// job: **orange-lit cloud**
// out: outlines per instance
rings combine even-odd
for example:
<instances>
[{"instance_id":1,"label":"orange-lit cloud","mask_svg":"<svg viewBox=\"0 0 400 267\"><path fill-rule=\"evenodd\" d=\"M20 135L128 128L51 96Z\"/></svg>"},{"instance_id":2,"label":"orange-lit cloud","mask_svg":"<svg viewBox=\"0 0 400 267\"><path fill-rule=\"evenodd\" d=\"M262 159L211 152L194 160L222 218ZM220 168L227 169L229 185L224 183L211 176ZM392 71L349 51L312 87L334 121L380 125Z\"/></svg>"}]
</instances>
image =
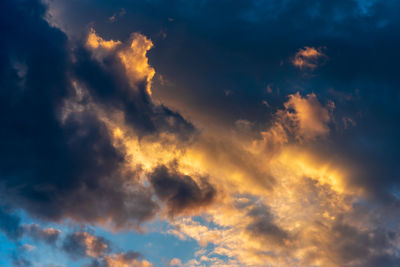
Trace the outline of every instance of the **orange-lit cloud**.
<instances>
[{"instance_id":1,"label":"orange-lit cloud","mask_svg":"<svg viewBox=\"0 0 400 267\"><path fill-rule=\"evenodd\" d=\"M127 47L119 52L119 56L125 67L128 77L134 85L143 80L146 81L146 87L147 91L151 96L151 81L155 74L155 70L148 64L148 60L146 55L148 50L149 50L153 47L153 43L148 38L143 35L138 33L134 33L131 37L131 44Z\"/></svg>"},{"instance_id":2,"label":"orange-lit cloud","mask_svg":"<svg viewBox=\"0 0 400 267\"><path fill-rule=\"evenodd\" d=\"M334 104L330 102L328 107L323 107L319 102L315 94L310 94L305 97L303 97L298 93L289 96L289 100L284 105L286 110L278 113L278 116L282 116L283 121L290 124L289 127L293 126L293 130L298 139L304 139L308 140L327 135L329 131L328 123L331 121L331 117L330 113L334 107Z\"/></svg>"},{"instance_id":3,"label":"orange-lit cloud","mask_svg":"<svg viewBox=\"0 0 400 267\"><path fill-rule=\"evenodd\" d=\"M210 242L213 246L212 251L202 250L189 262L181 262L176 259L171 260L170 265L181 266L200 266L206 264L217 266L265 266L265 262L278 266L335 266L347 263L338 246L331 250L337 240L337 236L347 229L353 229L357 236L368 235L374 231L366 225L361 225L351 217L354 212L353 204L364 196L363 188L354 188L349 181L353 170L321 152L312 149L309 144L329 137L334 109L333 102L321 103L315 94L303 95L296 93L288 96L288 100L275 113L268 126L256 133L250 120L238 120L235 125L240 134L205 130L188 142L183 142L173 133L161 131L155 135L141 136L127 123L123 110L105 110L99 104L92 107L107 127L115 147L126 155L124 169L138 172L134 184L151 188L161 202L161 217L169 221L171 228L166 232L182 239L194 239L205 249ZM131 83L136 85L143 81L149 95L151 92L151 80L155 72L148 62L146 53L152 46L151 41L139 34L133 34L129 47L119 43L103 48L114 53L121 61ZM297 53L293 63L295 67L313 69L317 67L319 58L324 56L320 50L308 46ZM134 259L129 262L122 255L106 255L105 260L111 266L146 266L147 262ZM94 52L101 47L102 38L91 36L97 45L91 45ZM205 224L195 220L192 215L199 215L212 224ZM221 257L229 259L224 262Z\"/></svg>"},{"instance_id":4,"label":"orange-lit cloud","mask_svg":"<svg viewBox=\"0 0 400 267\"><path fill-rule=\"evenodd\" d=\"M93 258L98 258L104 256L109 248L107 243L103 239L93 235L86 232L77 232L68 236L64 244L64 249L69 252L71 252L72 257L73 255L81 256L85 256Z\"/></svg>"},{"instance_id":5,"label":"orange-lit cloud","mask_svg":"<svg viewBox=\"0 0 400 267\"><path fill-rule=\"evenodd\" d=\"M117 254L107 255L104 259L104 261L108 267L152 267L153 265L149 262L145 260L140 260L136 258L138 257L133 257L128 254L120 253L122 254Z\"/></svg>"},{"instance_id":6,"label":"orange-lit cloud","mask_svg":"<svg viewBox=\"0 0 400 267\"><path fill-rule=\"evenodd\" d=\"M313 70L317 68L321 62L320 61L321 59L326 58L326 55L322 53L321 48L316 48L307 46L303 48L300 48L293 58L292 63L294 66L302 70L305 69Z\"/></svg>"},{"instance_id":7,"label":"orange-lit cloud","mask_svg":"<svg viewBox=\"0 0 400 267\"><path fill-rule=\"evenodd\" d=\"M146 55L148 50L150 50L153 46L152 41L145 36L139 33L133 33L129 41L130 43L125 45L120 41L109 40L107 41L98 35L93 28L89 32L86 44L92 51L96 59L101 60L107 55L116 51L117 55L124 67L128 78L134 88L139 85L145 86L149 95L151 95L151 81L155 74L155 70L150 66Z\"/></svg>"},{"instance_id":8,"label":"orange-lit cloud","mask_svg":"<svg viewBox=\"0 0 400 267\"><path fill-rule=\"evenodd\" d=\"M339 56L328 71L331 78L340 77L346 84L321 77L314 83L306 83L313 89L317 83L328 94L308 93L283 94L301 85L286 74L283 62L276 69L276 57L263 52L284 51L291 44L279 48L279 40L271 40L271 50L253 42L261 39L249 36L237 42L226 42L226 34L214 45L210 45L211 37L197 43L196 27L179 12L173 12L178 30L170 31L171 38L162 40L169 27L159 19L153 20L164 29L155 38L160 41L160 52L178 52L164 48L175 43L180 33L187 34L181 25L193 30L179 45L185 56L195 52L196 69L183 71L180 76L174 74L184 62L160 62L159 85L177 92L173 87L185 87L186 93L179 97L164 90L163 100L151 95L155 68L150 63L148 53L154 42L141 33L133 33L127 41L121 41L90 29L83 40L48 25L43 20L45 9L39 3L16 5L8 0L2 6L5 11L1 20L8 24L0 57L1 75L2 144L1 179L0 229L16 250L10 258L17 265L30 265L23 257L34 247L23 243L32 241L36 248L31 254L33 261L37 252L45 245L60 249L79 263L107 267L153 266L144 257L158 258L155 262L173 266L319 266L397 266L400 258L400 227L398 221L399 202L397 156L397 131L390 131L399 109L378 110L383 105L398 105L390 80L394 72L382 67L389 57L377 55L362 61L365 67L353 64L344 70L330 72L351 61ZM303 47L291 59L292 65L306 75L320 67L327 59L324 47ZM175 242L164 251L159 252L166 242L156 243L167 234L187 241L183 250L174 255ZM370 51L370 45L360 49L355 46L363 42L351 42L351 49L343 55L358 58ZM163 233L136 239L133 233L114 235L103 231L154 231ZM20 224L20 219L63 224L63 231L34 224ZM376 81L389 80L381 97L375 98L371 91ZM248 94L242 90L243 85L257 86L271 81L263 91ZM152 242L143 242L143 253L124 250L121 245L137 246L146 237ZM169 99L178 105L182 110L173 110L164 103ZM116 246L94 231L119 240ZM104 24L99 21L109 11L96 14L96 25ZM253 52L243 54L238 47L254 47ZM115 21L126 13L123 9L109 19ZM339 94L326 91L330 86L341 88ZM367 89L347 95L353 86ZM204 78L198 85L190 84L198 75ZM70 227L91 230L68 233ZM333 52L345 47L335 41ZM198 55L200 51L212 56L211 60ZM262 56L254 61L243 60L255 55ZM211 61L217 67L213 70L206 69ZM120 23L120 35L128 28ZM365 109L351 106L358 101ZM341 127L350 129L341 137ZM193 248L193 257L184 253ZM220 107L231 107L219 114ZM201 85L209 89L196 92ZM326 98L333 97L338 107ZM218 87L216 95L210 91ZM266 66L262 57L269 59ZM150 21L141 16L140 21Z\"/></svg>"},{"instance_id":9,"label":"orange-lit cloud","mask_svg":"<svg viewBox=\"0 0 400 267\"><path fill-rule=\"evenodd\" d=\"M342 223L342 217L353 213L353 203L363 197L363 190L348 185L349 178L352 174L350 169L329 157L309 148L307 143L329 136L334 104L329 102L324 106L318 100L315 94L303 96L297 93L289 96L282 109L278 109L271 124L259 133L260 138L221 134L217 136L212 132L205 132L190 143L184 145L173 135L165 133L157 136L140 138L127 125L122 116L113 116L111 112L102 115L114 140L114 145L127 153L129 161L127 166L143 169L142 184L151 184L151 174L160 166L173 166L174 172L179 173L176 179L188 176L199 188L193 187L195 191L200 190L202 183L201 177L208 177L208 181L216 188L217 195L204 205L201 192L190 205L193 212L177 212L175 216L167 217L172 227L166 232L182 239L194 239L205 248L210 242L215 246L212 251L200 253L182 266L201 266L201 264L243 266L262 266L266 262L280 266L307 266L311 265L336 266L328 247L334 242L336 228L340 223L354 227L359 227L352 219ZM251 122L241 120L237 124L246 131L252 131ZM213 227L194 220L191 215L201 215L205 220L213 223ZM223 262L219 256L228 257L229 262ZM165 212L168 213L168 200L166 200ZM166 198L175 197L176 190ZM326 247L326 251L318 253L321 247ZM344 261L337 255L339 262ZM181 183L173 179L172 183Z\"/></svg>"},{"instance_id":10,"label":"orange-lit cloud","mask_svg":"<svg viewBox=\"0 0 400 267\"><path fill-rule=\"evenodd\" d=\"M87 46L91 48L92 49L97 49L101 48L109 50L114 49L119 45L122 43L119 41L109 40L107 41L102 38L96 34L96 31L92 28L91 27L87 40Z\"/></svg>"}]
</instances>

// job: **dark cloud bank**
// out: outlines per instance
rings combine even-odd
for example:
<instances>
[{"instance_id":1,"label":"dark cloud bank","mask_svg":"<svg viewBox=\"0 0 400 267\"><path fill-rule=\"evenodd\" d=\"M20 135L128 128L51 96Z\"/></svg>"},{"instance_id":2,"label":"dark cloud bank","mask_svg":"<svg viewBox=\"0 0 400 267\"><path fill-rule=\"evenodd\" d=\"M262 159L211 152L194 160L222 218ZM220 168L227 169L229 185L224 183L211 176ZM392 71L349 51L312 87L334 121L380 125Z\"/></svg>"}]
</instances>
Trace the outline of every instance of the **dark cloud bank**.
<instances>
[{"instance_id":1,"label":"dark cloud bank","mask_svg":"<svg viewBox=\"0 0 400 267\"><path fill-rule=\"evenodd\" d=\"M137 174L133 171L128 172L123 168L126 161L124 152L116 149L112 143L109 131L96 112L90 109L74 110L62 119L62 108L66 99L75 97L72 81L79 81L88 90L91 100L107 109L118 109L124 111L126 123L141 137L167 132L175 135L182 142L189 140L194 132L194 127L179 114L163 106L154 105L146 91L146 81L138 82L134 91L121 70L122 66L111 56L103 60L108 64L102 64L92 59L83 44L79 42L73 44L69 43L65 34L57 28L52 27L43 19L46 9L39 1L1 1L0 6L0 28L2 35L0 47L0 122L2 129L0 135L0 202L11 210L21 208L30 214L41 219L56 221L67 218L86 223L96 223L100 221L108 220L116 227L134 226L153 217L160 207L152 198L152 189L137 183ZM17 220L6 212L2 212L1 228L6 230L10 237L18 237ZM84 106L89 100L85 98L78 103ZM156 189L157 193L163 195L162 189ZM192 204L199 199L195 196Z\"/></svg>"},{"instance_id":2,"label":"dark cloud bank","mask_svg":"<svg viewBox=\"0 0 400 267\"><path fill-rule=\"evenodd\" d=\"M58 230L45 230L36 225L23 225L14 211L21 209L37 219L57 222L67 217L81 223L94 224L107 221L116 227L133 227L154 217L160 205L152 199L153 189L137 182L137 172L125 170L126 154L113 146L109 130L93 109L74 110L64 117L62 108L66 100L77 96L71 80L78 81L86 87L91 98L82 98L78 104L85 106L91 100L106 108L124 110L126 123L135 131L139 138L150 135L155 136L163 132L173 134L182 142L189 140L194 132L194 127L179 114L163 106L154 105L146 91L146 81L138 82L134 91L121 70L122 66L111 56L105 59L106 65L93 60L83 44L79 42L72 45L63 32L50 26L43 18L46 10L40 1L6 1L0 2L0 31L2 35L0 45L0 150L0 229L11 240L16 242L23 237L28 237L37 242L42 242L62 250L74 259L89 257L93 259L91 266L109 266L104 258L110 251L109 242L101 237L94 237L89 255L84 233L69 234L61 242ZM169 205L177 205L173 210L176 215L187 205L194 206L198 200L202 206L211 200L216 191L208 184L205 195L194 181L174 173L173 183L166 193L154 183L156 194ZM31 262L24 256L24 251L18 249L10 256L15 266L32 266ZM140 258L140 254L133 252L118 253L119 260L128 262ZM178 192L175 199L166 199L176 185ZM170 179L168 170L165 178L156 176L160 179Z\"/></svg>"}]
</instances>

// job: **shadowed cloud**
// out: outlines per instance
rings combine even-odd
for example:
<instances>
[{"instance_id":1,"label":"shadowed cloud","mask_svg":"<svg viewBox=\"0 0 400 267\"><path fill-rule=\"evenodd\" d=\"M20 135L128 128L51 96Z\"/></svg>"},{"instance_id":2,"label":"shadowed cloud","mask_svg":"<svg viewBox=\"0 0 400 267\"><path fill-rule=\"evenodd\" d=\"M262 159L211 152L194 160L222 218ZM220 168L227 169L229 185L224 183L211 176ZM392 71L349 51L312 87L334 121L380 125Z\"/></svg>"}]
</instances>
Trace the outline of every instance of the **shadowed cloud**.
<instances>
[{"instance_id":1,"label":"shadowed cloud","mask_svg":"<svg viewBox=\"0 0 400 267\"><path fill-rule=\"evenodd\" d=\"M197 181L191 177L177 172L172 165L172 169L165 166L158 166L153 172L149 174L149 178L157 196L166 203L169 215L173 216L183 212L188 212L199 209L212 203L216 196L217 191L205 178L201 178Z\"/></svg>"}]
</instances>

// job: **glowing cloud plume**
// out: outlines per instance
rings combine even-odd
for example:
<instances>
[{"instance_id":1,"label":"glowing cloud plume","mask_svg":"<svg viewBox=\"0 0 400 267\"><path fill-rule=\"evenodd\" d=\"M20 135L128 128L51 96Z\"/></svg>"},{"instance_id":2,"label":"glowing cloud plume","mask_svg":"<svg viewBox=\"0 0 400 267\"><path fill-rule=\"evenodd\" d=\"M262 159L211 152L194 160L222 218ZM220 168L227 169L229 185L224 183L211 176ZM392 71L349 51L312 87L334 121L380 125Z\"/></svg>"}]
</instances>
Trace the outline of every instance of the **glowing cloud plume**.
<instances>
[{"instance_id":1,"label":"glowing cloud plume","mask_svg":"<svg viewBox=\"0 0 400 267\"><path fill-rule=\"evenodd\" d=\"M96 58L100 60L112 52L117 51L118 56L125 68L126 74L131 82L131 86L135 87L143 83L149 95L151 95L151 81L155 74L155 70L148 64L147 51L153 47L153 42L143 35L138 33L131 34L130 44L126 45L122 45L121 41L117 41L111 40L107 41L97 35L94 29L91 29L88 36L86 45L93 51Z\"/></svg>"}]
</instances>

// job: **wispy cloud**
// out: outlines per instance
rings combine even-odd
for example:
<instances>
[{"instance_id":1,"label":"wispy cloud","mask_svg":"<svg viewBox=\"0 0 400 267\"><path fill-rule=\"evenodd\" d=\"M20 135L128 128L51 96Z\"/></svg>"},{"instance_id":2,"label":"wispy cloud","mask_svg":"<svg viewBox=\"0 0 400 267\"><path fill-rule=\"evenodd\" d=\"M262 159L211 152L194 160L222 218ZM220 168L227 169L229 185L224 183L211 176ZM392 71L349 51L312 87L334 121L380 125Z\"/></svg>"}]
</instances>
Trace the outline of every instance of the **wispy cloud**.
<instances>
[{"instance_id":1,"label":"wispy cloud","mask_svg":"<svg viewBox=\"0 0 400 267\"><path fill-rule=\"evenodd\" d=\"M301 70L314 70L321 65L326 61L327 57L323 52L323 48L318 48L305 46L304 48L300 48L296 54L295 53L293 60L292 58L292 63L293 65Z\"/></svg>"}]
</instances>

